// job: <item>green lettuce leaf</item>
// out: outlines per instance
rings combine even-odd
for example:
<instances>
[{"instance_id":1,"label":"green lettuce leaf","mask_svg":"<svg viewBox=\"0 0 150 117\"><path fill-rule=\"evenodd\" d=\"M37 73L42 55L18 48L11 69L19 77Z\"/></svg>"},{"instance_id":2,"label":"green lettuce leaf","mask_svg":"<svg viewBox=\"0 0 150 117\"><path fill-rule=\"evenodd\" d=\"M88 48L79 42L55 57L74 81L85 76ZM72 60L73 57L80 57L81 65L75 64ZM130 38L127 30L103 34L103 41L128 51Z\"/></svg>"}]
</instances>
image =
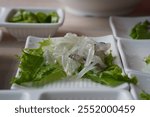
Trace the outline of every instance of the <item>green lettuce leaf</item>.
<instances>
[{"instance_id":1,"label":"green lettuce leaf","mask_svg":"<svg viewBox=\"0 0 150 117\"><path fill-rule=\"evenodd\" d=\"M57 23L59 19L59 17L57 13L57 12L54 11L49 13L39 12L33 12L23 9L18 9L14 15L8 19L8 22L19 23Z\"/></svg>"},{"instance_id":2,"label":"green lettuce leaf","mask_svg":"<svg viewBox=\"0 0 150 117\"><path fill-rule=\"evenodd\" d=\"M122 70L118 65L114 64L114 61L115 57L113 57L111 52L105 56L105 63L107 66L107 68L106 68L102 71L97 72L97 70L92 70L88 72L84 75L84 77L89 79L95 82L103 84L109 86L114 87L120 85L124 83L128 83L137 84L137 80L135 76L134 76L130 78L126 75L124 75L122 74Z\"/></svg>"},{"instance_id":3,"label":"green lettuce leaf","mask_svg":"<svg viewBox=\"0 0 150 117\"><path fill-rule=\"evenodd\" d=\"M144 60L146 64L150 64L150 55L146 57L145 56Z\"/></svg>"},{"instance_id":4,"label":"green lettuce leaf","mask_svg":"<svg viewBox=\"0 0 150 117\"><path fill-rule=\"evenodd\" d=\"M143 91L140 93L140 98L143 100L150 100L150 94L147 93Z\"/></svg>"},{"instance_id":5,"label":"green lettuce leaf","mask_svg":"<svg viewBox=\"0 0 150 117\"><path fill-rule=\"evenodd\" d=\"M128 83L137 84L137 80L136 77L132 77L130 78L126 75L122 75L122 71L120 67L118 65L114 65L110 67L109 67L103 71L96 74L92 74L94 73L91 71L87 73L86 73L85 77L92 80L92 81L103 84L109 86L113 87L123 84L121 83L126 83L126 82Z\"/></svg>"},{"instance_id":6,"label":"green lettuce leaf","mask_svg":"<svg viewBox=\"0 0 150 117\"><path fill-rule=\"evenodd\" d=\"M146 20L147 21L141 22L140 22L134 26L131 30L130 36L134 39L150 39L150 31L149 30L150 22Z\"/></svg>"},{"instance_id":7,"label":"green lettuce leaf","mask_svg":"<svg viewBox=\"0 0 150 117\"><path fill-rule=\"evenodd\" d=\"M19 71L18 75L12 79L12 83L15 83L21 85L28 85L30 84L32 86L44 86L46 84L56 81L61 80L64 76L65 78L66 74L63 69L62 66L57 63L53 64L45 64L44 58L43 55L43 48L51 43L50 40L45 40L41 42L40 43L40 47L36 49L24 49L21 57L19 57L20 60Z\"/></svg>"}]
</instances>

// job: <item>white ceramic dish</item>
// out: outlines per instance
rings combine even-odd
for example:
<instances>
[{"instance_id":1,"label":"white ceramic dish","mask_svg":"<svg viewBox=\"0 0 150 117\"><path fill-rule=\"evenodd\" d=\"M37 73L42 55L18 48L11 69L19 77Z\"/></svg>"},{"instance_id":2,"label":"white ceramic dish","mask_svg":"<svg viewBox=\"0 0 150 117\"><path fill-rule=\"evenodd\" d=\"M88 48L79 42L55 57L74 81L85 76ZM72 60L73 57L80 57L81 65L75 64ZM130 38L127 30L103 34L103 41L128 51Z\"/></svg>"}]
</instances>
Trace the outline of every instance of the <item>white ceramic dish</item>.
<instances>
[{"instance_id":1,"label":"white ceramic dish","mask_svg":"<svg viewBox=\"0 0 150 117\"><path fill-rule=\"evenodd\" d=\"M127 89L128 91L129 87L128 83L125 83L117 87L112 88L112 87L105 86L98 83L96 83L86 79L72 79L68 80L65 80L56 82L52 84L50 84L39 89L47 90L50 91L48 90L55 89L74 89L78 90L85 89L89 90L90 89L97 89L95 88L104 89ZM115 63L119 65L122 68L121 60L120 59L117 48L116 49L116 44L114 39L112 35L108 35L110 36L98 37L93 37L93 39L99 42L102 42L111 43L111 47L113 56L116 56ZM29 36L27 39L25 48L36 48L37 46L37 44L40 40L41 42L43 38ZM14 84L13 84L11 88L14 89L36 89L34 88L25 87ZM54 38L57 39L62 39L60 38Z\"/></svg>"},{"instance_id":2,"label":"white ceramic dish","mask_svg":"<svg viewBox=\"0 0 150 117\"><path fill-rule=\"evenodd\" d=\"M66 89L68 90L58 89L54 89L52 90L47 91L39 90L6 90L0 91L0 100L132 100L133 98L129 91L125 90L111 90L91 89L87 90L83 89L76 91L78 90Z\"/></svg>"},{"instance_id":3,"label":"white ceramic dish","mask_svg":"<svg viewBox=\"0 0 150 117\"><path fill-rule=\"evenodd\" d=\"M0 25L1 27L5 27L11 35L12 35L17 38L17 40L21 41L25 41L28 35L38 36L43 37L48 37L49 35L53 36L60 26L63 24L64 20L64 11L62 9L58 8L28 8L30 7L15 8L1 7L0 10ZM24 9L32 12L36 12L40 11L44 13L47 13L53 11L57 12L58 16L59 16L59 20L58 23L13 23L7 22L7 19L17 10L19 9Z\"/></svg>"},{"instance_id":4,"label":"white ceramic dish","mask_svg":"<svg viewBox=\"0 0 150 117\"><path fill-rule=\"evenodd\" d=\"M68 12L72 13L73 14L85 16L102 16L119 15L124 15L130 13L141 0L59 0L64 6Z\"/></svg>"},{"instance_id":5,"label":"white ceramic dish","mask_svg":"<svg viewBox=\"0 0 150 117\"><path fill-rule=\"evenodd\" d=\"M138 82L137 86L132 84L130 84L131 88L130 91L134 99L138 100L142 99L140 98L140 94L144 89L145 92L150 94L150 84L149 86L150 82L150 76L146 75L148 76L139 73L135 73L131 72L129 74L130 76L133 75L137 77L138 81Z\"/></svg>"},{"instance_id":6,"label":"white ceramic dish","mask_svg":"<svg viewBox=\"0 0 150 117\"><path fill-rule=\"evenodd\" d=\"M146 20L149 20L150 22L150 18L149 16L145 17L147 16L143 17L123 17L115 16L111 16L109 19L109 21L113 34L116 39L120 38L121 39L131 39L131 37L129 35L131 30L137 23L142 22Z\"/></svg>"},{"instance_id":7,"label":"white ceramic dish","mask_svg":"<svg viewBox=\"0 0 150 117\"><path fill-rule=\"evenodd\" d=\"M0 100L27 100L31 98L29 93L25 92L27 91L22 91L16 90L18 91L14 90L1 90L0 93Z\"/></svg>"},{"instance_id":8,"label":"white ceramic dish","mask_svg":"<svg viewBox=\"0 0 150 117\"><path fill-rule=\"evenodd\" d=\"M39 97L40 100L129 100L133 99L133 98L129 92L125 90L87 90L73 91L69 90L71 91L64 91L58 90L60 91L50 91L41 93L41 95Z\"/></svg>"},{"instance_id":9,"label":"white ceramic dish","mask_svg":"<svg viewBox=\"0 0 150 117\"><path fill-rule=\"evenodd\" d=\"M121 60L122 60L125 72L128 73L129 71L136 72L147 75L150 75L150 67L145 63L144 58L148 56L149 54L150 56L150 48L149 44L150 46L150 41L148 40L133 40L135 41L131 40L127 39L127 40L124 39L120 40L122 39L118 40L118 48L121 56Z\"/></svg>"}]
</instances>

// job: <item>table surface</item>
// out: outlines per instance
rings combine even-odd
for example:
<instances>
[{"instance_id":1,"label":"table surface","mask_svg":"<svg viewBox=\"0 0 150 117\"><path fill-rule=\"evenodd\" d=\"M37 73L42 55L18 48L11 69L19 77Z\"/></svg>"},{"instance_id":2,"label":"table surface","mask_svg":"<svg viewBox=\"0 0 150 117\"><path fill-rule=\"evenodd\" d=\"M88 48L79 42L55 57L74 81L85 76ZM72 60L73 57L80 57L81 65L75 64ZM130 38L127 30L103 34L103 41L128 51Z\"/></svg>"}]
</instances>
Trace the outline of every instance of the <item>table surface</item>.
<instances>
[{"instance_id":1,"label":"table surface","mask_svg":"<svg viewBox=\"0 0 150 117\"><path fill-rule=\"evenodd\" d=\"M2 28L0 28L0 37L2 34L2 38L0 44L0 89L9 89L11 84L7 83L11 81L9 80L15 75L18 65L18 60L16 59L16 55L20 55L23 48L24 48L25 42L19 42L4 29ZM78 35L95 36L101 36L108 35L112 34L111 30L109 26L108 18L100 17L86 17L73 15L66 12L66 15L65 20L63 26L59 29L55 35L56 36L63 36L68 32L77 33ZM23 6L34 7L60 7L64 7L56 0L31 0L27 1L23 0L0 0L0 6L11 7L19 6L19 7ZM131 14L128 15L130 16L149 16L150 14L150 0L143 0Z\"/></svg>"}]
</instances>

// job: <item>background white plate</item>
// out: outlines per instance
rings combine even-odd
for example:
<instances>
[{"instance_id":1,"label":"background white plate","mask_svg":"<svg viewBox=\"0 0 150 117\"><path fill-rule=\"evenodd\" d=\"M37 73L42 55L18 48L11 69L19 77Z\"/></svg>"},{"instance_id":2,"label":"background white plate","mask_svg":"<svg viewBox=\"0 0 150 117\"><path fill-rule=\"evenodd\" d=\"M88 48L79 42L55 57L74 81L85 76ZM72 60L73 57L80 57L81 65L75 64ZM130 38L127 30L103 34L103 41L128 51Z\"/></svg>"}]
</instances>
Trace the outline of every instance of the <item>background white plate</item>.
<instances>
[{"instance_id":1,"label":"background white plate","mask_svg":"<svg viewBox=\"0 0 150 117\"><path fill-rule=\"evenodd\" d=\"M136 72L147 75L150 75L150 69L146 69L148 68L148 66L144 61L144 57L148 56L149 54L150 56L150 41L148 40L133 40L135 41L131 40L120 40L122 39L118 40L118 48L121 56L121 60L122 60L125 72L128 73L129 71Z\"/></svg>"},{"instance_id":2,"label":"background white plate","mask_svg":"<svg viewBox=\"0 0 150 117\"><path fill-rule=\"evenodd\" d=\"M16 90L18 91L14 90L0 90L0 100L29 100L31 98L29 93L25 91Z\"/></svg>"},{"instance_id":3,"label":"background white plate","mask_svg":"<svg viewBox=\"0 0 150 117\"><path fill-rule=\"evenodd\" d=\"M0 7L0 25L1 27L5 27L11 35L13 35L19 41L25 41L27 37L27 36L32 35L37 36L46 37L50 35L53 36L58 29L63 23L64 22L65 14L63 10L59 8L45 8L29 7L8 7L10 8L4 7ZM17 10L19 10L20 9L24 9L31 12L41 12L46 13L53 12L53 11L57 13L59 17L59 19L57 23L12 23L7 21L10 16Z\"/></svg>"},{"instance_id":4,"label":"background white plate","mask_svg":"<svg viewBox=\"0 0 150 117\"><path fill-rule=\"evenodd\" d=\"M137 85L130 84L131 88L130 91L133 97L133 98L137 100L138 99L142 99L140 98L140 94L144 89L145 92L150 94L150 76L147 75L147 76L143 74L130 72L129 75L129 76L133 75L137 77L138 83Z\"/></svg>"},{"instance_id":5,"label":"background white plate","mask_svg":"<svg viewBox=\"0 0 150 117\"><path fill-rule=\"evenodd\" d=\"M146 16L148 17L125 17L115 16L111 16L109 19L110 26L112 30L113 34L117 40L118 38L123 39L133 39L129 36L131 31L131 30L137 23L142 22L146 20L149 20L150 22L150 17Z\"/></svg>"},{"instance_id":6,"label":"background white plate","mask_svg":"<svg viewBox=\"0 0 150 117\"><path fill-rule=\"evenodd\" d=\"M68 80L65 80L56 82L45 86L39 89L47 90L58 89L64 89L64 90L69 88L70 89L79 90L83 89L87 89L87 90L92 88L95 89L127 89L128 91L129 87L128 83L124 83L124 84L117 86L119 87L114 87L114 88L99 84L100 83L96 83L92 81L85 79L84 80L78 79L72 79ZM110 36L98 37L93 37L93 39L99 42L102 42L111 43L111 48L113 56L117 56L116 57L115 63L119 65L122 68L121 60L120 59L116 45L116 43L112 35L108 35ZM36 48L38 46L38 42L41 41L42 41L43 38L29 36L27 39L26 43L25 48ZM11 88L14 89L36 89L34 88L25 87L14 84L13 84ZM57 39L62 39L60 38L54 38Z\"/></svg>"}]
</instances>

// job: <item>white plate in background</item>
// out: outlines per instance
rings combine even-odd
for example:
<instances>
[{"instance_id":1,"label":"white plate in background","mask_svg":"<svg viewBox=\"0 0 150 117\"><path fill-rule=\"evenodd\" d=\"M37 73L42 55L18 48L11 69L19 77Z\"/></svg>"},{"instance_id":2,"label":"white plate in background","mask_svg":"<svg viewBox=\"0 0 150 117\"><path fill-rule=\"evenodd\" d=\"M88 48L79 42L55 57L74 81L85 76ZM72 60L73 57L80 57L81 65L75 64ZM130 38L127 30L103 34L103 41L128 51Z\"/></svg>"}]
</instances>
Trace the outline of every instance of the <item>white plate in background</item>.
<instances>
[{"instance_id":1,"label":"white plate in background","mask_svg":"<svg viewBox=\"0 0 150 117\"><path fill-rule=\"evenodd\" d=\"M63 10L59 8L45 8L29 7L8 7L0 7L0 25L1 27L5 27L11 35L13 35L19 41L26 41L26 38L30 35L38 36L43 37L53 36L58 29L63 23L64 22L65 14ZM15 23L9 22L7 21L10 16L20 9L23 9L32 12L41 12L46 13L53 12L53 11L57 13L59 17L59 19L57 23Z\"/></svg>"},{"instance_id":2,"label":"white plate in background","mask_svg":"<svg viewBox=\"0 0 150 117\"><path fill-rule=\"evenodd\" d=\"M118 47L121 58L124 68L125 72L128 74L129 71L135 72L147 75L150 75L150 65L148 65L145 63L144 58L148 56L149 54L150 56L150 41L148 40L133 40L135 41L131 40L127 40L123 39L125 40L118 40Z\"/></svg>"},{"instance_id":3,"label":"white plate in background","mask_svg":"<svg viewBox=\"0 0 150 117\"><path fill-rule=\"evenodd\" d=\"M147 93L150 94L150 75L148 75L137 73L131 72L130 71L129 76L134 76L132 75L136 76L137 80L138 80L138 84L136 85L130 84L131 88L130 87L130 91L134 99L138 100L142 98L140 98L140 94L143 90Z\"/></svg>"},{"instance_id":4,"label":"white plate in background","mask_svg":"<svg viewBox=\"0 0 150 117\"><path fill-rule=\"evenodd\" d=\"M25 91L15 90L0 90L0 100L29 100L31 98L29 93Z\"/></svg>"},{"instance_id":5,"label":"white plate in background","mask_svg":"<svg viewBox=\"0 0 150 117\"><path fill-rule=\"evenodd\" d=\"M129 71L136 72L144 74L146 74L150 75L150 65L147 65L144 60L144 58L148 56L149 54L150 56L150 41L148 40L133 40L135 41L127 39L126 40L124 39L119 39L118 42L118 48L120 53L121 59L122 60L125 72L128 73Z\"/></svg>"},{"instance_id":6,"label":"white plate in background","mask_svg":"<svg viewBox=\"0 0 150 117\"><path fill-rule=\"evenodd\" d=\"M131 29L137 24L137 23L142 22L146 20L149 20L150 22L150 18L149 16L141 17L143 16L139 17L127 17L115 16L111 16L109 19L110 26L112 30L113 34L116 39L132 39L130 36Z\"/></svg>"},{"instance_id":7,"label":"white plate in background","mask_svg":"<svg viewBox=\"0 0 150 117\"><path fill-rule=\"evenodd\" d=\"M96 83L90 80L86 79L72 79L68 80L58 81L57 82L50 84L40 88L40 89L42 88L43 90L60 89L68 89L68 88L79 90L84 89L88 89L86 90L94 88L95 90L96 88L103 89L127 89L128 91L129 87L129 84L127 83L125 83L113 88L108 86L102 85L98 83ZM115 63L119 65L122 69L122 66L118 51L116 45L116 43L112 35L108 35L110 36L98 37L90 37L99 42L102 42L111 43L111 48L113 57L114 56L116 56ZM27 39L26 43L25 48L36 48L38 45L38 43L40 40L41 42L43 38L35 37L31 36L30 35ZM13 84L11 88L12 89L35 89L35 88L19 86L20 85ZM61 37L59 38L53 38L56 39L61 39Z\"/></svg>"}]
</instances>

